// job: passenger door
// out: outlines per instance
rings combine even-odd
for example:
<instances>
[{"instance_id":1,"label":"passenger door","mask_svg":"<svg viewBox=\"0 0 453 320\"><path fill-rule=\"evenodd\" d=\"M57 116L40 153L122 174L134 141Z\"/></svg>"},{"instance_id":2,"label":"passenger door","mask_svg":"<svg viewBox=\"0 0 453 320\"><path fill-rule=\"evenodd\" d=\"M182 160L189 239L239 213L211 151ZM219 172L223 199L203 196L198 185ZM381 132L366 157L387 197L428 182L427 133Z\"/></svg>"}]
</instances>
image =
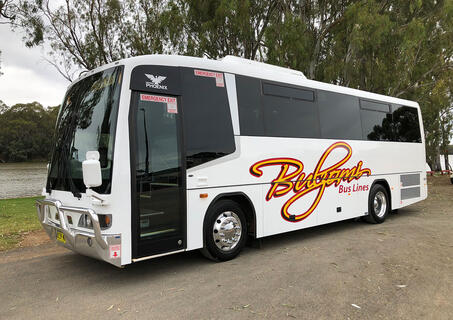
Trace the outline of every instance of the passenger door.
<instances>
[{"instance_id":1,"label":"passenger door","mask_svg":"<svg viewBox=\"0 0 453 320\"><path fill-rule=\"evenodd\" d=\"M132 221L133 251L134 259L178 250L185 248L185 190L182 155L181 122L177 97L138 92L133 92L132 111L131 115L133 127L131 129L132 141L133 145L131 159L136 170L132 170L133 178L133 209Z\"/></svg>"}]
</instances>

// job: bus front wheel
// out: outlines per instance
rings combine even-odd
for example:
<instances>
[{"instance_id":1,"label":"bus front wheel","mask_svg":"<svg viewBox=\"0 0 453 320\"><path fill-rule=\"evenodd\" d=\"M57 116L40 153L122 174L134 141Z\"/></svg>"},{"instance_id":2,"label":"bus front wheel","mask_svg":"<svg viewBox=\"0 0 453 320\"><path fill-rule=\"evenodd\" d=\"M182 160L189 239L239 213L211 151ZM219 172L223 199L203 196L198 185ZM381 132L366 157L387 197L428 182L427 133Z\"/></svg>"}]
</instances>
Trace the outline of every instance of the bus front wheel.
<instances>
[{"instance_id":1,"label":"bus front wheel","mask_svg":"<svg viewBox=\"0 0 453 320\"><path fill-rule=\"evenodd\" d=\"M205 245L201 252L207 257L216 261L226 261L235 258L243 248L247 239L247 223L242 208L236 202L229 200L221 200L213 205L213 207L208 210L204 226L204 233Z\"/></svg>"},{"instance_id":2,"label":"bus front wheel","mask_svg":"<svg viewBox=\"0 0 453 320\"><path fill-rule=\"evenodd\" d=\"M376 224L376 223L380 223L384 222L390 210L390 203L388 194L386 190L383 186L379 184L375 184L371 189L369 194L368 205L368 214L365 218L365 221Z\"/></svg>"}]
</instances>

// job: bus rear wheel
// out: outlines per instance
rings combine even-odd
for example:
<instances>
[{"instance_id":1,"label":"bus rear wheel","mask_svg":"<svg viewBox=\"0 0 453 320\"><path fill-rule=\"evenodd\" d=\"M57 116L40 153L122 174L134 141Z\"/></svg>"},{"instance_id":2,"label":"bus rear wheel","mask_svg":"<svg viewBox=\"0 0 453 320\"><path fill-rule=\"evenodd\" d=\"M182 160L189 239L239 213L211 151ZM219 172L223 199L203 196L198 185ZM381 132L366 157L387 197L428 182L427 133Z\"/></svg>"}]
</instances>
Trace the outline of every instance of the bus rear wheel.
<instances>
[{"instance_id":1,"label":"bus rear wheel","mask_svg":"<svg viewBox=\"0 0 453 320\"><path fill-rule=\"evenodd\" d=\"M364 219L369 223L373 223L375 224L384 222L389 213L390 209L390 203L388 194L386 190L383 186L379 184L375 184L371 189L369 194L368 205L368 214Z\"/></svg>"},{"instance_id":2,"label":"bus rear wheel","mask_svg":"<svg viewBox=\"0 0 453 320\"><path fill-rule=\"evenodd\" d=\"M247 239L247 223L242 208L236 202L229 200L219 200L207 213L204 226L204 232L205 246L202 251L205 256L215 261L226 261L235 258L243 248Z\"/></svg>"}]
</instances>

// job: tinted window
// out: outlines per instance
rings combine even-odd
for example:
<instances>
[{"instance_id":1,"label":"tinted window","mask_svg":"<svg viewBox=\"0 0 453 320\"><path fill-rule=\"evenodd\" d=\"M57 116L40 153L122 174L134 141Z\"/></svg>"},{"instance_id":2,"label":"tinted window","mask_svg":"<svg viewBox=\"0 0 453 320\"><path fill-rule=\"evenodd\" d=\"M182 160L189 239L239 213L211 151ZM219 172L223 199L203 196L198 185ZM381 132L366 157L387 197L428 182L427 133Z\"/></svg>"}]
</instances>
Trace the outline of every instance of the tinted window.
<instances>
[{"instance_id":1,"label":"tinted window","mask_svg":"<svg viewBox=\"0 0 453 320\"><path fill-rule=\"evenodd\" d=\"M314 101L314 91L310 90L263 82L258 79L241 76L237 76L236 81L241 135L260 136L287 137L319 137L319 123L316 105Z\"/></svg>"},{"instance_id":2,"label":"tinted window","mask_svg":"<svg viewBox=\"0 0 453 320\"><path fill-rule=\"evenodd\" d=\"M360 99L360 107L363 109L371 110L374 111L385 112L389 113L390 111L390 107L388 104L376 102L374 101L364 100Z\"/></svg>"},{"instance_id":3,"label":"tinted window","mask_svg":"<svg viewBox=\"0 0 453 320\"><path fill-rule=\"evenodd\" d=\"M264 136L264 123L261 105L261 81L258 79L241 76L236 76L236 81L239 115L240 129L241 135L250 136Z\"/></svg>"},{"instance_id":4,"label":"tinted window","mask_svg":"<svg viewBox=\"0 0 453 320\"><path fill-rule=\"evenodd\" d=\"M227 88L216 86L216 78L201 76L195 76L194 69L182 68L183 90L183 94L182 98L186 151L187 167L189 168L226 155L235 152L235 144L230 112L226 89Z\"/></svg>"},{"instance_id":5,"label":"tinted window","mask_svg":"<svg viewBox=\"0 0 453 320\"><path fill-rule=\"evenodd\" d=\"M86 158L86 151L99 151L102 177L102 185L93 189L98 193L109 193L111 189L111 178L112 174L114 141L122 75L122 67L117 67L105 70L87 77L73 85L67 93L59 115L59 119L56 128L55 140L47 187L49 193L51 189L70 191L75 195L85 191L86 187L83 181L82 163Z\"/></svg>"},{"instance_id":6,"label":"tinted window","mask_svg":"<svg viewBox=\"0 0 453 320\"><path fill-rule=\"evenodd\" d=\"M380 141L392 141L393 137L392 126L392 117L390 111L390 105L383 103L365 100L360 99L360 111L362 126L363 139L367 140Z\"/></svg>"},{"instance_id":7,"label":"tinted window","mask_svg":"<svg viewBox=\"0 0 453 320\"><path fill-rule=\"evenodd\" d=\"M314 93L312 90L308 90L279 85L272 84L268 83L263 83L263 95L270 95L282 97L293 98L301 100L314 101Z\"/></svg>"},{"instance_id":8,"label":"tinted window","mask_svg":"<svg viewBox=\"0 0 453 320\"><path fill-rule=\"evenodd\" d=\"M180 165L180 158L178 142L177 121L177 113L168 113L168 108L166 103L140 100L138 102L136 120L136 135L137 139L136 144L136 167L137 173L145 175L153 175L153 180L160 177L163 174L166 178L169 172L178 172ZM163 181L169 183L171 181ZM175 173L175 180L177 176Z\"/></svg>"},{"instance_id":9,"label":"tinted window","mask_svg":"<svg viewBox=\"0 0 453 320\"><path fill-rule=\"evenodd\" d=\"M321 138L342 139L362 139L362 133L359 106L359 102L357 97L341 94L319 90L318 93L318 102L321 126Z\"/></svg>"},{"instance_id":10,"label":"tinted window","mask_svg":"<svg viewBox=\"0 0 453 320\"><path fill-rule=\"evenodd\" d=\"M393 114L393 124L395 137L396 141L405 142L421 142L421 136L419 123L418 112L416 108L404 106L395 106L392 108Z\"/></svg>"},{"instance_id":11,"label":"tinted window","mask_svg":"<svg viewBox=\"0 0 453 320\"><path fill-rule=\"evenodd\" d=\"M362 109L361 112L362 125L363 135L363 140L384 141L393 141L392 124L392 117L390 113L378 112L377 111L365 110Z\"/></svg>"},{"instance_id":12,"label":"tinted window","mask_svg":"<svg viewBox=\"0 0 453 320\"><path fill-rule=\"evenodd\" d=\"M265 132L267 136L282 137L304 137L308 138L319 137L319 123L316 103L312 101L301 100L293 98L277 96L263 95L262 99L262 103L264 114L264 122Z\"/></svg>"},{"instance_id":13,"label":"tinted window","mask_svg":"<svg viewBox=\"0 0 453 320\"><path fill-rule=\"evenodd\" d=\"M360 99L354 96L319 90L316 96L312 90L265 82L258 79L241 76L236 76L237 92L241 135L259 136L323 138L386 141L421 142L420 132L417 109L408 107L394 106L391 112L389 103Z\"/></svg>"}]
</instances>

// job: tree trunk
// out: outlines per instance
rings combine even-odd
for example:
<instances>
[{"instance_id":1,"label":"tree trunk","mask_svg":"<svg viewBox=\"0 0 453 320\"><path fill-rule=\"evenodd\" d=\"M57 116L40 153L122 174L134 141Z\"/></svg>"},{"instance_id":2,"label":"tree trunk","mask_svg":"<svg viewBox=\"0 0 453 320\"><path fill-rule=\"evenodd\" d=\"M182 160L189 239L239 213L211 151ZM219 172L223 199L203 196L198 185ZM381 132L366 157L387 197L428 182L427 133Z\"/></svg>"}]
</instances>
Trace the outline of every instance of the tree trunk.
<instances>
[{"instance_id":1,"label":"tree trunk","mask_svg":"<svg viewBox=\"0 0 453 320\"><path fill-rule=\"evenodd\" d=\"M436 149L436 154L434 160L433 166L432 169L434 171L441 171L440 156L439 148Z\"/></svg>"},{"instance_id":2,"label":"tree trunk","mask_svg":"<svg viewBox=\"0 0 453 320\"><path fill-rule=\"evenodd\" d=\"M449 162L449 159L448 150L449 149L445 148L444 153L445 169L447 170L451 170L451 166Z\"/></svg>"}]
</instances>

